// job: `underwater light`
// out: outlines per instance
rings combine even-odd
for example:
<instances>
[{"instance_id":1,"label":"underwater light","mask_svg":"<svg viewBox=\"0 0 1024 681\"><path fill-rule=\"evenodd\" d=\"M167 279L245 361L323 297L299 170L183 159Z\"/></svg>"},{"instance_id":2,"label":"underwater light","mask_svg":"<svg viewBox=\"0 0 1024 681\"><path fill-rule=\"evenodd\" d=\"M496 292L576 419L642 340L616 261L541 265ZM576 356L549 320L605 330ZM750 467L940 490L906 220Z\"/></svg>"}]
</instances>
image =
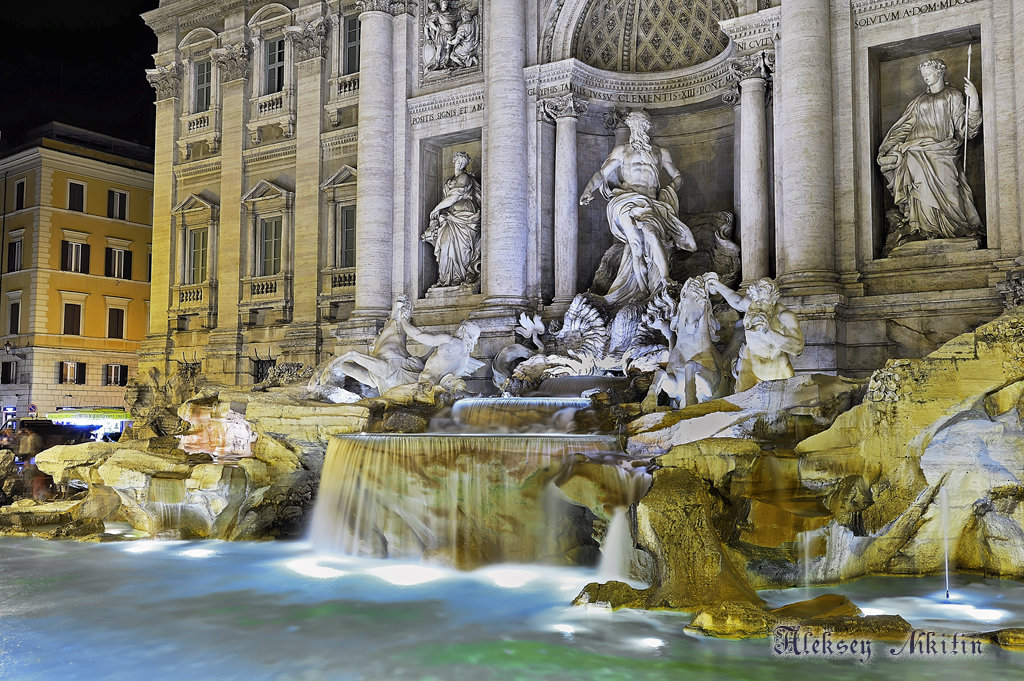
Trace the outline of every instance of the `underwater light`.
<instances>
[{"instance_id":1,"label":"underwater light","mask_svg":"<svg viewBox=\"0 0 1024 681\"><path fill-rule=\"evenodd\" d=\"M367 573L397 586L413 586L428 583L445 577L447 573L440 569L417 565L395 565L370 569Z\"/></svg>"},{"instance_id":2,"label":"underwater light","mask_svg":"<svg viewBox=\"0 0 1024 681\"><path fill-rule=\"evenodd\" d=\"M940 605L940 611L948 611L962 617L985 623L993 623L1004 619L1011 614L1007 611L999 609L989 608L981 608L966 604L958 604L950 603Z\"/></svg>"},{"instance_id":3,"label":"underwater light","mask_svg":"<svg viewBox=\"0 0 1024 681\"><path fill-rule=\"evenodd\" d=\"M286 567L301 575L317 579L326 579L342 577L348 574L348 572L318 564L317 558L302 558L292 560L286 563Z\"/></svg>"},{"instance_id":4,"label":"underwater light","mask_svg":"<svg viewBox=\"0 0 1024 681\"><path fill-rule=\"evenodd\" d=\"M510 568L506 569L495 569L486 571L486 576L497 586L504 588L520 588L535 580L538 576L537 572L525 569L517 569Z\"/></svg>"},{"instance_id":5,"label":"underwater light","mask_svg":"<svg viewBox=\"0 0 1024 681\"><path fill-rule=\"evenodd\" d=\"M215 551L208 549L190 549L182 551L178 554L186 557L199 559L206 558L216 555Z\"/></svg>"},{"instance_id":6,"label":"underwater light","mask_svg":"<svg viewBox=\"0 0 1024 681\"><path fill-rule=\"evenodd\" d=\"M649 637L638 640L639 645L652 649L657 649L663 647L667 643L663 640L658 638Z\"/></svg>"},{"instance_id":7,"label":"underwater light","mask_svg":"<svg viewBox=\"0 0 1024 681\"><path fill-rule=\"evenodd\" d=\"M552 628L557 631L567 636L570 636L576 633L576 629L572 625L564 624L555 624Z\"/></svg>"}]
</instances>

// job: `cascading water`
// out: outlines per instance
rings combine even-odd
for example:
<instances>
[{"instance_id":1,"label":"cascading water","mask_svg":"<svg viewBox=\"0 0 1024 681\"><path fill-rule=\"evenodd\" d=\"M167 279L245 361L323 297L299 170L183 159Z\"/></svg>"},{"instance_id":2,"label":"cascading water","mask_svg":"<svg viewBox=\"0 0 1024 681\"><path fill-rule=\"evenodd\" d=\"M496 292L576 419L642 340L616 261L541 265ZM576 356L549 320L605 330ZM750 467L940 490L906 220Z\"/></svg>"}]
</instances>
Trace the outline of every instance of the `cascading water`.
<instances>
[{"instance_id":1,"label":"cascading water","mask_svg":"<svg viewBox=\"0 0 1024 681\"><path fill-rule=\"evenodd\" d=\"M624 469L616 466L621 478L622 488L629 491L624 499L626 503L615 507L605 538L601 546L601 557L598 569L598 581L626 581L631 577L635 554L629 510L630 506L642 497L649 490L651 479L645 469Z\"/></svg>"},{"instance_id":2,"label":"cascading water","mask_svg":"<svg viewBox=\"0 0 1024 681\"><path fill-rule=\"evenodd\" d=\"M491 432L546 432L561 433L570 432L573 418L577 411L591 406L591 400L584 398L463 398L452 406L452 418L458 426Z\"/></svg>"},{"instance_id":3,"label":"cascading water","mask_svg":"<svg viewBox=\"0 0 1024 681\"><path fill-rule=\"evenodd\" d=\"M943 527L944 568L945 578L945 595L946 599L950 599L949 574L949 499L947 486L943 486L939 491L939 495L941 515L941 520Z\"/></svg>"},{"instance_id":4,"label":"cascading water","mask_svg":"<svg viewBox=\"0 0 1024 681\"><path fill-rule=\"evenodd\" d=\"M618 463L623 456L618 438L607 435L473 433L367 434L335 437L329 446L313 515L312 540L318 551L434 561L465 568L500 562L573 562L587 545L593 550L591 535L593 516L580 506L571 504L557 487L571 477L578 462L590 461ZM500 429L540 423L563 410L588 407L590 400L551 398L462 400L453 407L453 421L480 432L488 422ZM643 470L635 471L608 464L608 472L596 484L610 489L609 498L627 506L646 490L650 480ZM627 522L624 538L619 543L632 552Z\"/></svg>"}]
</instances>

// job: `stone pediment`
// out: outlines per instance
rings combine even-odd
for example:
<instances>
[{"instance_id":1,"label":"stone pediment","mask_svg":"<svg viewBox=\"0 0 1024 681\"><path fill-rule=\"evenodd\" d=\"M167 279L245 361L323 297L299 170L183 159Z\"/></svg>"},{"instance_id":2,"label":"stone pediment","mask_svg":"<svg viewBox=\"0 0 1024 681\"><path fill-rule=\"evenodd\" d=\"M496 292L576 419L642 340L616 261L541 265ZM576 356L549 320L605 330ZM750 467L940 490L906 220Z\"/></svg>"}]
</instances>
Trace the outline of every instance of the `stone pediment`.
<instances>
[{"instance_id":1,"label":"stone pediment","mask_svg":"<svg viewBox=\"0 0 1024 681\"><path fill-rule=\"evenodd\" d=\"M321 185L321 190L326 191L345 185L354 185L357 180L357 169L348 165L344 165Z\"/></svg>"},{"instance_id":2,"label":"stone pediment","mask_svg":"<svg viewBox=\"0 0 1024 681\"><path fill-rule=\"evenodd\" d=\"M241 199L242 203L249 205L262 201L275 200L282 200L286 202L290 202L293 193L268 180L263 179L256 183Z\"/></svg>"},{"instance_id":3,"label":"stone pediment","mask_svg":"<svg viewBox=\"0 0 1024 681\"><path fill-rule=\"evenodd\" d=\"M191 212L206 211L214 216L219 208L218 204L200 195L194 194L189 194L189 196L175 206L172 210L172 214L179 214Z\"/></svg>"}]
</instances>

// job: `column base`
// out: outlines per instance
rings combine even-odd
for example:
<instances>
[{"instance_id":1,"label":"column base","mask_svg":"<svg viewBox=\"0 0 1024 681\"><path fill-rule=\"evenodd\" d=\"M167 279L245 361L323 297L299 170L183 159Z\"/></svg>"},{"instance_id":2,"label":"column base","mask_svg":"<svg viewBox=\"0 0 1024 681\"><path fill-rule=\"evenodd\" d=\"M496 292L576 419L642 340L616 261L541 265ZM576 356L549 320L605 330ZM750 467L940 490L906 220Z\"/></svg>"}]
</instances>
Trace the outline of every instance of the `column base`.
<instances>
[{"instance_id":1,"label":"column base","mask_svg":"<svg viewBox=\"0 0 1024 681\"><path fill-rule=\"evenodd\" d=\"M835 294L794 296L784 292L782 304L798 316L805 341L805 348L803 353L793 361L795 370L799 373L815 373L838 374L841 368L840 325L848 303L846 296Z\"/></svg>"},{"instance_id":2,"label":"column base","mask_svg":"<svg viewBox=\"0 0 1024 681\"><path fill-rule=\"evenodd\" d=\"M813 270L778 275L775 280L784 296L805 296L839 294L840 289L838 276L835 272L823 270Z\"/></svg>"}]
</instances>

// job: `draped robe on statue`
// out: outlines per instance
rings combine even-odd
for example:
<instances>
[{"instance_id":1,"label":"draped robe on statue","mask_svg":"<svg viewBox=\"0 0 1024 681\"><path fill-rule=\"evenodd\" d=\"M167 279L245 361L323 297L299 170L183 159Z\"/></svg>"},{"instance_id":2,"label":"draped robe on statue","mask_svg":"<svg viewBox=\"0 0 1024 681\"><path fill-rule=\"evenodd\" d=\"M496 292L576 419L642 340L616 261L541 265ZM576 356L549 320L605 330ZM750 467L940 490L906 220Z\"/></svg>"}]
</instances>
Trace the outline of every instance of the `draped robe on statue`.
<instances>
[{"instance_id":1,"label":"draped robe on statue","mask_svg":"<svg viewBox=\"0 0 1024 681\"><path fill-rule=\"evenodd\" d=\"M472 175L463 172L445 181L444 187L445 198L458 198L452 205L438 213L437 222L423 239L433 244L438 267L438 286L454 286L478 281L481 261L480 248L480 184Z\"/></svg>"},{"instance_id":2,"label":"draped robe on statue","mask_svg":"<svg viewBox=\"0 0 1024 681\"><path fill-rule=\"evenodd\" d=\"M667 264L674 249L693 251L697 246L690 230L678 217L678 197L672 188L661 188L656 200L629 188L614 188L607 205L607 217L611 234L625 245L616 275L603 299L606 304L617 306L633 302L640 302L656 294L666 286L667 270L664 274L659 271L652 253L657 249L663 256L662 262Z\"/></svg>"},{"instance_id":3,"label":"draped robe on statue","mask_svg":"<svg viewBox=\"0 0 1024 681\"><path fill-rule=\"evenodd\" d=\"M887 250L907 241L941 238L976 237L982 233L982 223L974 202L973 193L961 168L959 151L965 137L965 95L958 90L948 86L938 93L925 92L912 101L901 118L893 125L879 148L878 160L896 204L907 223L894 241L891 234ZM982 120L979 111L966 116L966 138L977 136Z\"/></svg>"}]
</instances>

